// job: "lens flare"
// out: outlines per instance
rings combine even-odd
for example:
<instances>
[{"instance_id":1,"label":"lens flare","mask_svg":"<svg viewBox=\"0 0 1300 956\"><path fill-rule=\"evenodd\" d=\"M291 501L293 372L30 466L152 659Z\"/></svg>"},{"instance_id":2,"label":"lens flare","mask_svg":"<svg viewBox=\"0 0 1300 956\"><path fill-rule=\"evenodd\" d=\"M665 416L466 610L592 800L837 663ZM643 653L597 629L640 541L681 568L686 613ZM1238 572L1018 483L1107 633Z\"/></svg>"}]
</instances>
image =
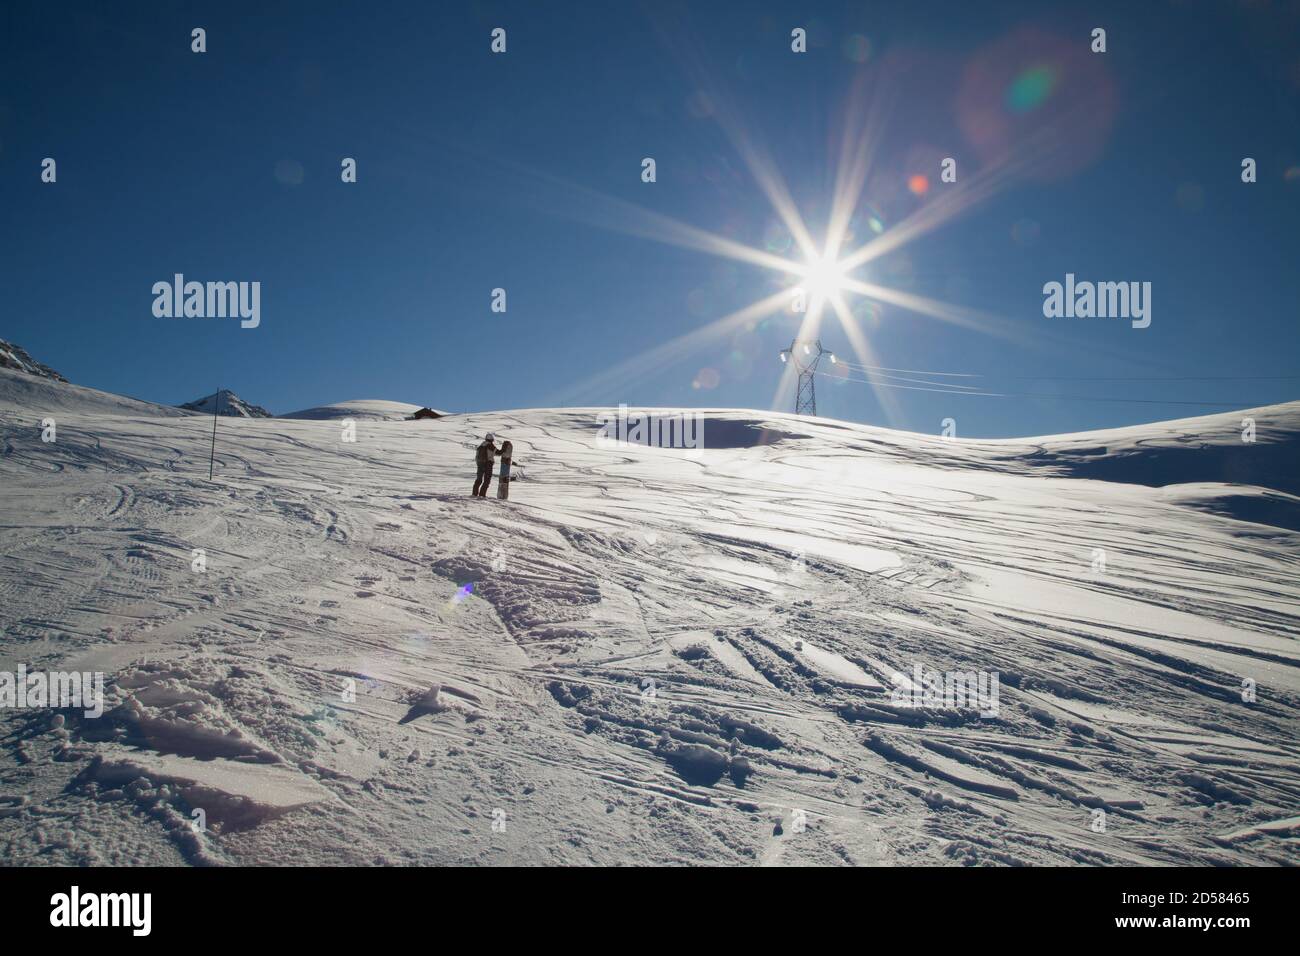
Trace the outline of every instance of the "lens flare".
<instances>
[{"instance_id":1,"label":"lens flare","mask_svg":"<svg viewBox=\"0 0 1300 956\"><path fill-rule=\"evenodd\" d=\"M845 38L842 45L842 51L845 58L851 62L861 64L867 62L871 54L871 42L866 36L859 34L852 34Z\"/></svg>"},{"instance_id":2,"label":"lens flare","mask_svg":"<svg viewBox=\"0 0 1300 956\"><path fill-rule=\"evenodd\" d=\"M1034 245L1039 239L1041 234L1041 226L1037 221L1029 218L1022 218L1014 223L1011 228L1011 235L1013 240L1017 245L1026 246Z\"/></svg>"},{"instance_id":3,"label":"lens flare","mask_svg":"<svg viewBox=\"0 0 1300 956\"><path fill-rule=\"evenodd\" d=\"M693 388L699 390L710 390L717 387L720 383L721 379L720 373L715 369L711 367L707 367L699 370L692 384Z\"/></svg>"},{"instance_id":4,"label":"lens flare","mask_svg":"<svg viewBox=\"0 0 1300 956\"><path fill-rule=\"evenodd\" d=\"M469 596L473 593L474 587L472 581L460 587L452 597L448 604L448 608L453 608L463 602Z\"/></svg>"},{"instance_id":5,"label":"lens flare","mask_svg":"<svg viewBox=\"0 0 1300 956\"><path fill-rule=\"evenodd\" d=\"M1030 112L1043 104L1051 94L1057 83L1057 72L1051 65L1038 65L1025 70L1017 76L1008 89L1005 98L1006 107L1010 112L1018 114Z\"/></svg>"},{"instance_id":6,"label":"lens flare","mask_svg":"<svg viewBox=\"0 0 1300 956\"><path fill-rule=\"evenodd\" d=\"M968 142L985 165L1015 163L1022 167L1021 175L1042 181L1058 181L1080 172L1099 158L1108 145L1118 112L1119 92L1108 58L1091 53L1086 42L1038 27L1024 25L978 51L964 69L956 99L957 122Z\"/></svg>"},{"instance_id":7,"label":"lens flare","mask_svg":"<svg viewBox=\"0 0 1300 956\"><path fill-rule=\"evenodd\" d=\"M788 254L793 246L793 239L789 232L781 223L774 221L769 221L763 232L763 246L769 252L782 255Z\"/></svg>"}]
</instances>

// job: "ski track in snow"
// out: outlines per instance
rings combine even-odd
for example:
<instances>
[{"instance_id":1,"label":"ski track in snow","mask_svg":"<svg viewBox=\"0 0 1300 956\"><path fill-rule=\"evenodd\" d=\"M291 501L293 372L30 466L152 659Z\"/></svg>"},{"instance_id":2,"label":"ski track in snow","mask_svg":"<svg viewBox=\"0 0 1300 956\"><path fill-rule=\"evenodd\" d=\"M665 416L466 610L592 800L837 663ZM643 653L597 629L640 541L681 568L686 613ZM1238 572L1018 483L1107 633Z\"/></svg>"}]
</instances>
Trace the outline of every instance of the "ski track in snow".
<instances>
[{"instance_id":1,"label":"ski track in snow","mask_svg":"<svg viewBox=\"0 0 1300 956\"><path fill-rule=\"evenodd\" d=\"M337 421L221 419L214 482L206 480L211 422L56 384L13 393L1 371L0 669L104 671L109 698L103 718L43 710L0 710L0 851L6 864L738 863L765 864L1295 864L1300 787L1297 535L1179 505L1158 488L1067 476L1049 441L966 444L766 413L709 412L786 431L771 445L708 451L697 460L654 449L598 447L591 410L514 411L411 422L361 420L348 444ZM999 672L1000 713L897 707L889 692L918 663L930 670ZM474 443L489 429L510 438L526 474L506 501L470 499ZM41 443L39 420L56 417L58 441ZM1257 681L1257 701L1241 701L1242 679ZM206 551L207 572L192 571L193 548ZM1106 550L1106 573L1092 570L1093 549ZM189 826L196 807L207 815L204 833ZM1297 406L1277 407L1294 432ZM1132 429L1134 445L1160 426Z\"/></svg>"}]
</instances>

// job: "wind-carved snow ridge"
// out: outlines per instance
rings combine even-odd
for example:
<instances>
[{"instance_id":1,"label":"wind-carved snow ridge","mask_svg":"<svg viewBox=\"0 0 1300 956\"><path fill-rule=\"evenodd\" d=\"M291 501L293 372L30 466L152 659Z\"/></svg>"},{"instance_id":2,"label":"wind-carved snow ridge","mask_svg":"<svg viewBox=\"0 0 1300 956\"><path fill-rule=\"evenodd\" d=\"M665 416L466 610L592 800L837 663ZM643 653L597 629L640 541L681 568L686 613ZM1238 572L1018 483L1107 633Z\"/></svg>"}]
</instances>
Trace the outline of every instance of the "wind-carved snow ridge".
<instances>
[{"instance_id":1,"label":"wind-carved snow ridge","mask_svg":"<svg viewBox=\"0 0 1300 956\"><path fill-rule=\"evenodd\" d=\"M103 717L52 708L0 708L0 853L8 863L340 863L1293 864L1300 783L1300 581L1294 479L1300 404L1090 434L1007 441L963 441L774 413L707 408L699 453L597 440L600 409L521 410L409 421L398 403L339 403L296 418L222 420L208 482L211 425L199 416L0 369L0 669L102 671L107 689ZM508 501L470 498L474 448L487 431L512 442L517 472ZM54 416L58 438L43 442L40 420Z\"/></svg>"}]
</instances>

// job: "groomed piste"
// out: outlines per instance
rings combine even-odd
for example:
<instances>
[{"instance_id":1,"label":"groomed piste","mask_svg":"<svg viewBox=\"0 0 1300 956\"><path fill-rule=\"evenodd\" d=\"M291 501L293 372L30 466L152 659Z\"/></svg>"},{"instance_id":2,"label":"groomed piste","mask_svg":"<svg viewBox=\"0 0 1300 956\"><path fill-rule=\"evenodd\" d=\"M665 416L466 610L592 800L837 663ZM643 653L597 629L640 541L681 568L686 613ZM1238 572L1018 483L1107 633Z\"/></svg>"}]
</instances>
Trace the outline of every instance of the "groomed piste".
<instances>
[{"instance_id":1,"label":"groomed piste","mask_svg":"<svg viewBox=\"0 0 1300 956\"><path fill-rule=\"evenodd\" d=\"M1300 595L1296 471L1300 404L1094 433L1007 441L960 441L768 412L706 409L700 454L595 441L599 409L529 409L403 421L412 406L363 401L276 418L221 418L212 481L207 480L212 418L0 369L0 670L103 672L107 696L102 718L48 708L0 709L0 858L4 863L329 864L422 863L1295 864L1300 778ZM470 499L474 446L488 430L511 441L526 474L506 501ZM916 704L916 674L998 676L995 706ZM1256 442L1241 440L1245 416L1255 419Z\"/></svg>"}]
</instances>

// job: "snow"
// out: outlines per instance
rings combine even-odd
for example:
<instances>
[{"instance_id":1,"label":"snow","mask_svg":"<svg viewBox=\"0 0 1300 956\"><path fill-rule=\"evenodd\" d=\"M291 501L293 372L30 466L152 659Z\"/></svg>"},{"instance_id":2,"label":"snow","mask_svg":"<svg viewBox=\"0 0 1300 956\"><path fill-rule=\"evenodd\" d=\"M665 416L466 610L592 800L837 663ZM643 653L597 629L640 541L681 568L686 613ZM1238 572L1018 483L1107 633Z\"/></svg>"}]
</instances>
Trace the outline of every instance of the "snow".
<instances>
[{"instance_id":1,"label":"snow","mask_svg":"<svg viewBox=\"0 0 1300 956\"><path fill-rule=\"evenodd\" d=\"M207 481L211 419L0 369L0 669L104 671L105 715L0 710L0 860L6 863L342 864L419 863L1296 864L1295 807L1300 791L1300 581L1294 503L1300 403L1084 435L1001 441L958 441L768 412L706 409L703 454L597 442L598 408L514 410L408 422L402 403L348 402L289 417L221 419L214 482ZM918 664L928 670L998 673L997 717L966 708L903 707L891 696ZM525 474L507 501L470 499L474 446L488 430L512 441ZM1256 419L1257 442L1241 441L1241 418ZM58 440L42 442L40 420L54 416ZM355 442L343 440L342 418L355 420Z\"/></svg>"},{"instance_id":2,"label":"snow","mask_svg":"<svg viewBox=\"0 0 1300 956\"><path fill-rule=\"evenodd\" d=\"M270 412L259 406L246 402L228 389L222 389L212 394L179 406L185 409L211 415L215 412L220 416L251 418L266 418L273 417Z\"/></svg>"},{"instance_id":3,"label":"snow","mask_svg":"<svg viewBox=\"0 0 1300 956\"><path fill-rule=\"evenodd\" d=\"M34 376L60 382L66 382L62 375L47 366L35 360L23 348L0 339L0 369L7 369L21 372Z\"/></svg>"},{"instance_id":4,"label":"snow","mask_svg":"<svg viewBox=\"0 0 1300 956\"><path fill-rule=\"evenodd\" d=\"M5 405L22 411L24 420L39 419L69 412L82 416L141 416L149 420L160 417L191 417L194 413L184 410L141 401L123 396L25 374L19 371L0 368L0 395Z\"/></svg>"},{"instance_id":5,"label":"snow","mask_svg":"<svg viewBox=\"0 0 1300 956\"><path fill-rule=\"evenodd\" d=\"M398 421L407 419L422 407L408 403L372 399L348 401L306 409L278 416L287 419L316 420L340 420L344 419ZM439 411L440 416L447 414Z\"/></svg>"},{"instance_id":6,"label":"snow","mask_svg":"<svg viewBox=\"0 0 1300 956\"><path fill-rule=\"evenodd\" d=\"M177 799L191 806L202 807L211 822L229 827L256 826L276 816L332 799L330 792L297 771L218 758L198 760L108 744L97 749L94 762L88 767L84 780L96 782L102 788L122 787L142 778L174 789Z\"/></svg>"}]
</instances>

